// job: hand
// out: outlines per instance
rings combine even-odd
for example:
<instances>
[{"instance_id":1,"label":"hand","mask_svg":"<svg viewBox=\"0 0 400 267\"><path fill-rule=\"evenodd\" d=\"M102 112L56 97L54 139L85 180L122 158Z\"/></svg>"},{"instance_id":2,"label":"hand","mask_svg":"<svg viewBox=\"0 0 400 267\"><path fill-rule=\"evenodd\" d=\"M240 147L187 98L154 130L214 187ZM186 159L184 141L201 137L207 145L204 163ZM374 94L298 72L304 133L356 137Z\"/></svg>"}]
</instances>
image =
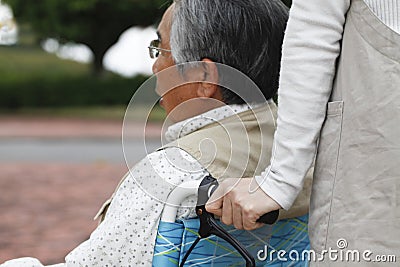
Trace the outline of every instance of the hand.
<instances>
[{"instance_id":1,"label":"hand","mask_svg":"<svg viewBox=\"0 0 400 267\"><path fill-rule=\"evenodd\" d=\"M206 204L206 210L220 217L222 222L227 225L233 224L237 229L253 230L265 225L256 221L264 214L281 208L280 205L267 195L257 184L252 178L228 178L221 182Z\"/></svg>"}]
</instances>

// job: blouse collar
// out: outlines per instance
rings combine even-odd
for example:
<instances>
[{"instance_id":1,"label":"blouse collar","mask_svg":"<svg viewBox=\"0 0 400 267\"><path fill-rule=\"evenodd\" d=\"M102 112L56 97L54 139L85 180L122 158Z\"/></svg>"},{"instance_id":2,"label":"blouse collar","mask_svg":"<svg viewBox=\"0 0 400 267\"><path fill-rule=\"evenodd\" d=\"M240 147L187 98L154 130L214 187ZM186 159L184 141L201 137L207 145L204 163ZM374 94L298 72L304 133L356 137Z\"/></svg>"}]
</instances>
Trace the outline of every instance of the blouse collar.
<instances>
[{"instance_id":1,"label":"blouse collar","mask_svg":"<svg viewBox=\"0 0 400 267\"><path fill-rule=\"evenodd\" d=\"M234 104L232 105L227 105L220 107L216 108L191 118L181 121L169 126L165 134L165 138L167 142L171 142L176 140L210 124L220 121L226 118L231 116L251 109L250 105L244 104Z\"/></svg>"}]
</instances>

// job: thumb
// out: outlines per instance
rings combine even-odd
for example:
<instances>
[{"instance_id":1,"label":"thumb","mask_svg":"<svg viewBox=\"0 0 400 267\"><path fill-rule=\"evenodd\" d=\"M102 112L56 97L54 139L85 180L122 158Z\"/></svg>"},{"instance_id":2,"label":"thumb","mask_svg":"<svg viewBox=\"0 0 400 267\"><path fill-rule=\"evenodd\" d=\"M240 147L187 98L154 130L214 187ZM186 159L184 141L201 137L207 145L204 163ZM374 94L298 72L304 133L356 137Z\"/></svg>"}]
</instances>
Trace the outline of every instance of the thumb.
<instances>
[{"instance_id":1,"label":"thumb","mask_svg":"<svg viewBox=\"0 0 400 267\"><path fill-rule=\"evenodd\" d=\"M217 216L222 216L223 198L224 191L222 187L223 186L219 186L211 196L207 202L205 206L206 210L216 215Z\"/></svg>"}]
</instances>

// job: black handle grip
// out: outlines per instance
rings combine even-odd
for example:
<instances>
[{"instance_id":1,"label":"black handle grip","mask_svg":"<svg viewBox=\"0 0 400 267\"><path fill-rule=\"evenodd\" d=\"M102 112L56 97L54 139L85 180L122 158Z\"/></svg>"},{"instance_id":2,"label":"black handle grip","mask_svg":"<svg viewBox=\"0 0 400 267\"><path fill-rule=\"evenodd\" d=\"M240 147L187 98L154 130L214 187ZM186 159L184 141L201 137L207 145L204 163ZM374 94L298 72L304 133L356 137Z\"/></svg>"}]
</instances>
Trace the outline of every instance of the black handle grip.
<instances>
[{"instance_id":1,"label":"black handle grip","mask_svg":"<svg viewBox=\"0 0 400 267\"><path fill-rule=\"evenodd\" d=\"M257 221L258 222L264 223L267 224L272 224L276 222L278 218L279 214L279 210L274 210L276 211L272 211L261 216Z\"/></svg>"},{"instance_id":2,"label":"black handle grip","mask_svg":"<svg viewBox=\"0 0 400 267\"><path fill-rule=\"evenodd\" d=\"M218 187L218 183L216 179L210 175L204 178L201 183L199 187L198 194L198 199L197 206L205 205L209 198L214 192L217 188ZM257 221L266 224L273 224L277 221L279 214L279 210L275 210L265 214L260 217Z\"/></svg>"}]
</instances>

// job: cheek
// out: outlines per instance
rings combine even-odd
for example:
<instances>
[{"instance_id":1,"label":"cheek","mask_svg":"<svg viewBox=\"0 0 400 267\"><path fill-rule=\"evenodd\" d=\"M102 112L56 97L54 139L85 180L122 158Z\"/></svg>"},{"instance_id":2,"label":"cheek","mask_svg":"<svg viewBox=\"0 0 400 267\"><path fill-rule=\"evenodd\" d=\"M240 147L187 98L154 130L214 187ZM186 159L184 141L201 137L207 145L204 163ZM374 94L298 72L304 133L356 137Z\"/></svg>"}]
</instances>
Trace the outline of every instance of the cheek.
<instances>
[{"instance_id":1,"label":"cheek","mask_svg":"<svg viewBox=\"0 0 400 267\"><path fill-rule=\"evenodd\" d=\"M186 108L189 108L185 105L180 106L181 104L190 99L194 97L191 93L191 87L187 85L183 85L185 86L181 86L174 88L175 89L169 91L163 95L163 106L165 109L167 113L169 113L175 109L177 106L179 110L179 112L182 112L182 108L188 109Z\"/></svg>"},{"instance_id":2,"label":"cheek","mask_svg":"<svg viewBox=\"0 0 400 267\"><path fill-rule=\"evenodd\" d=\"M174 65L174 62L171 55L166 56L164 55L159 55L159 56L154 63L152 67L152 70L154 74L156 74L161 71Z\"/></svg>"},{"instance_id":3,"label":"cheek","mask_svg":"<svg viewBox=\"0 0 400 267\"><path fill-rule=\"evenodd\" d=\"M168 60L164 57L160 55L160 56L154 64L152 69L157 79L156 90L157 94L161 96L165 95L171 88L175 88L177 85L182 83L182 78L177 69L172 62L166 61Z\"/></svg>"},{"instance_id":4,"label":"cheek","mask_svg":"<svg viewBox=\"0 0 400 267\"><path fill-rule=\"evenodd\" d=\"M178 102L177 100L177 96L174 94L174 90L172 90L162 96L162 105L166 112L169 113L174 109Z\"/></svg>"}]
</instances>

